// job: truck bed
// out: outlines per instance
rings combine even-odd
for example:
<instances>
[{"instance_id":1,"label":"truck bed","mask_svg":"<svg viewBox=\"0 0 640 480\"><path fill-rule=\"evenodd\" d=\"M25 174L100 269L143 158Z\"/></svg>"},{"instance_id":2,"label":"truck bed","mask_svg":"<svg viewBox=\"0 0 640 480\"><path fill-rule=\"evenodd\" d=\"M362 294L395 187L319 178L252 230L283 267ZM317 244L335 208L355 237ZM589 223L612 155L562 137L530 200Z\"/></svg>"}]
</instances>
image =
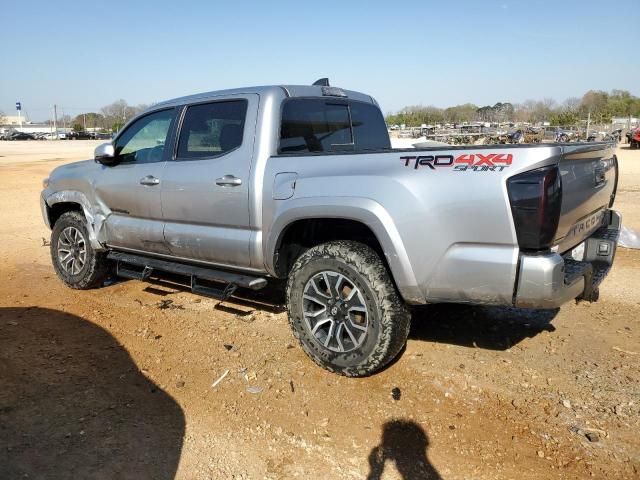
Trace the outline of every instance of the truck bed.
<instances>
[{"instance_id":1,"label":"truck bed","mask_svg":"<svg viewBox=\"0 0 640 480\"><path fill-rule=\"evenodd\" d=\"M391 231L388 242L381 241L387 260L405 300L416 303L443 301L495 304L511 304L516 282L519 247L506 185L509 178L534 169L557 165L561 174L562 190L562 208L553 250L562 254L577 245L597 229L615 188L617 168L611 142L593 143L541 144L462 146L371 150L358 152L287 154L272 156L267 163L264 191L272 196L276 172L295 172L295 195L289 200L264 209L265 237L269 238L273 218L280 216L283 208L302 208L312 197L315 210L324 216L345 215L345 207L353 203L355 211L362 209L371 211L367 226L381 237Z\"/></svg>"}]
</instances>

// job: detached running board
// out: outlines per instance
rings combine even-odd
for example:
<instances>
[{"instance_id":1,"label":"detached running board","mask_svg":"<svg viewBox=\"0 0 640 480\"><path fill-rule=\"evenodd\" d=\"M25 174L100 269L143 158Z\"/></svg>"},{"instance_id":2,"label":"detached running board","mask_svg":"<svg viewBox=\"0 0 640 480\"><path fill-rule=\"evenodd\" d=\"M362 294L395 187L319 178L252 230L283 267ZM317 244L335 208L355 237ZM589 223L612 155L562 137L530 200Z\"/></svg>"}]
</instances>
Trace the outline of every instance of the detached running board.
<instances>
[{"instance_id":1,"label":"detached running board","mask_svg":"<svg viewBox=\"0 0 640 480\"><path fill-rule=\"evenodd\" d=\"M265 278L192 265L133 254L112 251L108 253L107 258L116 262L116 272L117 276L130 279L146 280L156 271L171 273L190 277L190 285L193 293L211 297L221 300L226 300L233 295L236 289L240 287L258 290L266 286L267 282ZM202 285L198 280L217 282L225 284L224 288L218 288Z\"/></svg>"}]
</instances>

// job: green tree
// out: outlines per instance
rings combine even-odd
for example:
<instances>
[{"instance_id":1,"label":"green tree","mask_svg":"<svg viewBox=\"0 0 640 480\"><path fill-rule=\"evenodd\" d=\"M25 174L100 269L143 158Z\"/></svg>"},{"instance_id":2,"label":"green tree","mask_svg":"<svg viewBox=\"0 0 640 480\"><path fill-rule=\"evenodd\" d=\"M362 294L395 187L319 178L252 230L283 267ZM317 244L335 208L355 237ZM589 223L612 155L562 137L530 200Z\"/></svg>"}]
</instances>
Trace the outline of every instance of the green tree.
<instances>
[{"instance_id":1,"label":"green tree","mask_svg":"<svg viewBox=\"0 0 640 480\"><path fill-rule=\"evenodd\" d=\"M574 125L585 121L590 113L592 123L608 124L613 117L625 117L629 116L640 117L640 99L627 91L614 89L609 93L597 90L589 90L581 98L575 97L568 98L561 104L550 98L539 100L529 100L517 105L506 102L498 102L492 106L488 105L479 108L472 104L457 105L443 109L432 106L408 106L395 113L389 113L386 117L387 124L405 124L409 126L447 122L452 123L470 122L476 120L499 122L511 121L537 123L548 121L554 125Z\"/></svg>"},{"instance_id":2,"label":"green tree","mask_svg":"<svg viewBox=\"0 0 640 480\"><path fill-rule=\"evenodd\" d=\"M467 104L459 105L448 108L444 110L444 115L445 121L452 123L456 123L471 122L477 118L477 114L478 108L475 104L468 103Z\"/></svg>"},{"instance_id":3,"label":"green tree","mask_svg":"<svg viewBox=\"0 0 640 480\"><path fill-rule=\"evenodd\" d=\"M444 118L441 109L433 106L422 106L409 106L404 108L396 114L388 114L385 119L386 123L389 125L399 125L404 124L410 127L418 127L424 124L433 124L442 122Z\"/></svg>"},{"instance_id":4,"label":"green tree","mask_svg":"<svg viewBox=\"0 0 640 480\"><path fill-rule=\"evenodd\" d=\"M124 99L120 99L102 108L101 113L105 120L105 128L117 131L114 127L117 123L120 126L133 115L130 107Z\"/></svg>"},{"instance_id":5,"label":"green tree","mask_svg":"<svg viewBox=\"0 0 640 480\"><path fill-rule=\"evenodd\" d=\"M591 90L584 94L581 100L580 109L581 115L586 117L589 113L593 116L600 116L608 111L608 106L609 96L606 92Z\"/></svg>"},{"instance_id":6,"label":"green tree","mask_svg":"<svg viewBox=\"0 0 640 480\"><path fill-rule=\"evenodd\" d=\"M87 127L87 129L92 128L105 128L105 117L101 113L91 112L76 115L73 121L74 124L80 124Z\"/></svg>"},{"instance_id":7,"label":"green tree","mask_svg":"<svg viewBox=\"0 0 640 480\"><path fill-rule=\"evenodd\" d=\"M512 104L508 102L503 103L499 102L492 106L486 106L478 108L476 112L478 119L487 122L503 122L512 119L514 111L514 108Z\"/></svg>"},{"instance_id":8,"label":"green tree","mask_svg":"<svg viewBox=\"0 0 640 480\"><path fill-rule=\"evenodd\" d=\"M574 125L578 123L578 118L576 114L572 112L568 111L564 111L562 112L558 112L551 115L550 120L550 124L556 126L570 126Z\"/></svg>"}]
</instances>

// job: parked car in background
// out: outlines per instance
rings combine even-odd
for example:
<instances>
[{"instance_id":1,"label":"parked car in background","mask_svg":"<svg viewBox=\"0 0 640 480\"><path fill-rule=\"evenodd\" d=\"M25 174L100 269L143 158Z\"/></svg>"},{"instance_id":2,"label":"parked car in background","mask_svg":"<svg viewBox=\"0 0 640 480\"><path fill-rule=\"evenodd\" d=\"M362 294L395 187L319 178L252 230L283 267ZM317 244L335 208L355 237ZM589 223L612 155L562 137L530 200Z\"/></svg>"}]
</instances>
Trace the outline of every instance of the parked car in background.
<instances>
[{"instance_id":1,"label":"parked car in background","mask_svg":"<svg viewBox=\"0 0 640 480\"><path fill-rule=\"evenodd\" d=\"M71 140L80 140L95 139L95 135L93 133L84 131L80 131L76 132L72 132L68 135L68 139Z\"/></svg>"},{"instance_id":2,"label":"parked car in background","mask_svg":"<svg viewBox=\"0 0 640 480\"><path fill-rule=\"evenodd\" d=\"M13 132L8 136L7 140L13 141L28 140L35 140L36 138L35 136L29 133L21 132Z\"/></svg>"},{"instance_id":3,"label":"parked car in background","mask_svg":"<svg viewBox=\"0 0 640 480\"><path fill-rule=\"evenodd\" d=\"M640 127L636 128L629 133L631 133L629 141L630 147L631 149L635 149L640 148Z\"/></svg>"},{"instance_id":4,"label":"parked car in background","mask_svg":"<svg viewBox=\"0 0 640 480\"><path fill-rule=\"evenodd\" d=\"M611 131L608 135L609 138L612 139L617 142L620 142L622 138L622 131L623 129L619 128L621 129L615 129Z\"/></svg>"},{"instance_id":5,"label":"parked car in background","mask_svg":"<svg viewBox=\"0 0 640 480\"><path fill-rule=\"evenodd\" d=\"M560 143L566 143L571 141L575 141L579 139L579 135L577 131L566 128L555 126L548 126L544 128L544 140L549 141Z\"/></svg>"},{"instance_id":6,"label":"parked car in background","mask_svg":"<svg viewBox=\"0 0 640 480\"><path fill-rule=\"evenodd\" d=\"M515 144L524 143L524 133L522 129L516 129L512 131L510 131L507 135L507 139L505 143Z\"/></svg>"},{"instance_id":7,"label":"parked car in background","mask_svg":"<svg viewBox=\"0 0 640 480\"><path fill-rule=\"evenodd\" d=\"M527 127L517 129L512 131L507 134L507 142L512 144L523 143L539 143L543 140L544 136L544 130L541 128L526 126Z\"/></svg>"}]
</instances>

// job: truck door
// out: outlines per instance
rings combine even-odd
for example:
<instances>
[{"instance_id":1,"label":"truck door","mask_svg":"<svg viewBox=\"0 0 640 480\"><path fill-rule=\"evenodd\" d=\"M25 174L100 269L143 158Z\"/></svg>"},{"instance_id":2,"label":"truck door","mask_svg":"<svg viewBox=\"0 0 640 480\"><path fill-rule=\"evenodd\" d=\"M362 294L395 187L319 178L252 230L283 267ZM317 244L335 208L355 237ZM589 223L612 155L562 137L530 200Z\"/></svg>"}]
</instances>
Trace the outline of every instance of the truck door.
<instances>
[{"instance_id":1,"label":"truck door","mask_svg":"<svg viewBox=\"0 0 640 480\"><path fill-rule=\"evenodd\" d=\"M249 249L251 233L249 217L249 181L259 97L255 93L230 97L221 97L201 103L187 105L184 111L174 157L167 162L161 190L165 240L172 255L182 258L232 266L250 267Z\"/></svg>"},{"instance_id":2,"label":"truck door","mask_svg":"<svg viewBox=\"0 0 640 480\"><path fill-rule=\"evenodd\" d=\"M176 108L170 108L149 113L139 118L129 125L115 140L114 146L119 162L112 166L103 166L95 181L95 190L98 201L104 204L109 212L106 221L107 242L110 246L156 253L168 254L164 239L160 192L163 170L167 153L165 146L168 142L176 114Z\"/></svg>"}]
</instances>

